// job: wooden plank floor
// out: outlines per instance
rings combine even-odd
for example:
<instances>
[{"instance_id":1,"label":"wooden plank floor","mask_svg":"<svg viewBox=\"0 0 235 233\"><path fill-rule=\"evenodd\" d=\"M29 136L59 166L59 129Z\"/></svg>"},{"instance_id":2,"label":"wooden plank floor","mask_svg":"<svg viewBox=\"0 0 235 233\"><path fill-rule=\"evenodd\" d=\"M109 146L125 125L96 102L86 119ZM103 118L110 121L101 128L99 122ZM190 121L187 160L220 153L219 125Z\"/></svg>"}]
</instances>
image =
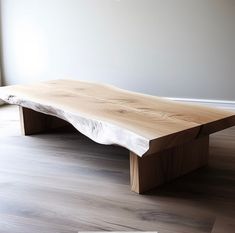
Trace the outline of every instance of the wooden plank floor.
<instances>
[{"instance_id":1,"label":"wooden plank floor","mask_svg":"<svg viewBox=\"0 0 235 233\"><path fill-rule=\"evenodd\" d=\"M15 106L2 106L0 110L0 233L66 233L82 231L98 231L102 230L129 231L137 230L144 231L158 231L162 233L200 233L204 232L223 233L235 232L235 128L228 129L216 134L212 135L210 146L210 161L209 166L187 175L153 191L147 195L139 195L130 191L129 184L129 164L128 151L119 147L109 146L104 146L94 143L78 133L54 133L23 137L20 134L18 110Z\"/></svg>"}]
</instances>

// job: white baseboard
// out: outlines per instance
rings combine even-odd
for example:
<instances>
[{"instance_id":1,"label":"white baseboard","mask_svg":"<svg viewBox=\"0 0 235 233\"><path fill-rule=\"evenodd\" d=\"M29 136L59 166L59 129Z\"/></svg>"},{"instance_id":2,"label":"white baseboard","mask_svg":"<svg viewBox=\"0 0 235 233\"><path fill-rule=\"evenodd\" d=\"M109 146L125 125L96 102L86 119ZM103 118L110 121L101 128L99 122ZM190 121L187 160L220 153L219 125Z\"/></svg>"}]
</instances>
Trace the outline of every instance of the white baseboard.
<instances>
[{"instance_id":1,"label":"white baseboard","mask_svg":"<svg viewBox=\"0 0 235 233\"><path fill-rule=\"evenodd\" d=\"M167 99L175 101L178 101L191 103L200 104L208 106L216 107L230 110L234 110L235 112L235 101L219 100L200 99L188 98L182 98L170 97L166 97Z\"/></svg>"}]
</instances>

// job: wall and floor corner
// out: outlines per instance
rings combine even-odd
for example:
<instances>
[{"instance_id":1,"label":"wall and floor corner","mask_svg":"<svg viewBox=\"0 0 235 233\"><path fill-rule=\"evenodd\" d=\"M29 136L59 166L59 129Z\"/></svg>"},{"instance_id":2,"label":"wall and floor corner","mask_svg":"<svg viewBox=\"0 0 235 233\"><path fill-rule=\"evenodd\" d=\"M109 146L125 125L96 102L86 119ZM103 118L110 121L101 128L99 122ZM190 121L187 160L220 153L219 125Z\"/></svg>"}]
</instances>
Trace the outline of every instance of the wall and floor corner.
<instances>
[{"instance_id":1,"label":"wall and floor corner","mask_svg":"<svg viewBox=\"0 0 235 233\"><path fill-rule=\"evenodd\" d=\"M155 95L172 97L229 100L234 102L235 70L235 1L231 0L139 0L59 0L2 0L2 34L4 70L3 74L5 84L25 83L65 77L109 83L127 89Z\"/></svg>"}]
</instances>

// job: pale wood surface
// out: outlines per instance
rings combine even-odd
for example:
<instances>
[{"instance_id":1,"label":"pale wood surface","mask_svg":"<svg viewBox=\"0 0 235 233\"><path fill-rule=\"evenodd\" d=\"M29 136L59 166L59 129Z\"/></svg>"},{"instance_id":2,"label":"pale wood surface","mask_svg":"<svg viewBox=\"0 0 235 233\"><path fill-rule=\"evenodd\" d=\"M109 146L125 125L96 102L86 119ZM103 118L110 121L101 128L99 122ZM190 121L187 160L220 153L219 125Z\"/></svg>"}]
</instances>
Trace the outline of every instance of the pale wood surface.
<instances>
[{"instance_id":1,"label":"pale wood surface","mask_svg":"<svg viewBox=\"0 0 235 233\"><path fill-rule=\"evenodd\" d=\"M141 157L131 152L130 155L130 176L131 190L141 194L153 189L158 186L190 172L204 166L208 164L209 146L209 136L204 136L206 137L201 137L195 140L176 147L152 154L148 156Z\"/></svg>"},{"instance_id":2,"label":"pale wood surface","mask_svg":"<svg viewBox=\"0 0 235 233\"><path fill-rule=\"evenodd\" d=\"M56 80L48 82L29 85L18 85L0 88L0 99L12 104L16 104L47 114L56 116L70 122L79 131L98 143L105 144L118 144L128 149L141 157L147 152L150 154L181 144L188 142L202 135L207 135L231 126L235 125L235 114L230 112L207 107L176 102L167 100L163 98L146 95L123 90L112 86L85 82L68 80Z\"/></svg>"},{"instance_id":3,"label":"pale wood surface","mask_svg":"<svg viewBox=\"0 0 235 233\"><path fill-rule=\"evenodd\" d=\"M129 151L119 147L99 145L77 133L51 133L36 135L29 137L21 137L18 108L14 106L2 106L0 112L0 233L76 233L80 231L157 231L161 233L234 233L235 229L234 223L235 215L235 127L211 135L210 146L209 166L184 176L143 196L138 195L129 191Z\"/></svg>"}]
</instances>

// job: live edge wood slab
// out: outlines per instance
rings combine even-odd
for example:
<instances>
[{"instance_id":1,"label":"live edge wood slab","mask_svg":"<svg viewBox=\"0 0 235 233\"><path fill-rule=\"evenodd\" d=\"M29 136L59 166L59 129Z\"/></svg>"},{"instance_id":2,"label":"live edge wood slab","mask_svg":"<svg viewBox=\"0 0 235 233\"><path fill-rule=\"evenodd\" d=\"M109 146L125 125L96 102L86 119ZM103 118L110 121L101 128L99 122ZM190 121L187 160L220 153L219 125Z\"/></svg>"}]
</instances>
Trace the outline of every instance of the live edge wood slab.
<instances>
[{"instance_id":1,"label":"live edge wood slab","mask_svg":"<svg viewBox=\"0 0 235 233\"><path fill-rule=\"evenodd\" d=\"M54 80L52 81L27 85L15 85L0 88L0 99L8 103L19 105L21 118L22 131L24 135L28 135L38 133L45 131L49 128L56 128L68 122L74 126L78 131L95 141L102 144L116 144L126 148L130 151L130 171L131 189L138 193L143 193L155 187L207 164L208 159L209 139L210 134L235 125L235 113L218 109L172 101L163 98L127 91L108 85L70 80Z\"/></svg>"}]
</instances>

